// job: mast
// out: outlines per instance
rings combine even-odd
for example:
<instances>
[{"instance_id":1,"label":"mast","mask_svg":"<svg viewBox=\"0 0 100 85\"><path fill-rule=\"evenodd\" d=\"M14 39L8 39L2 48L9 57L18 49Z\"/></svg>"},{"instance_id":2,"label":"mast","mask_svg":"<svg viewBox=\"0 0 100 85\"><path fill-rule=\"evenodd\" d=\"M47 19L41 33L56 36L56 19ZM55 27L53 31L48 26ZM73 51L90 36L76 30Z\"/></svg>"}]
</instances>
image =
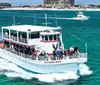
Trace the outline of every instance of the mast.
<instances>
[{"instance_id":1,"label":"mast","mask_svg":"<svg viewBox=\"0 0 100 85\"><path fill-rule=\"evenodd\" d=\"M56 21L55 20L56 23L56 27L57 25L57 20L56 11L55 13L55 17Z\"/></svg>"},{"instance_id":2,"label":"mast","mask_svg":"<svg viewBox=\"0 0 100 85\"><path fill-rule=\"evenodd\" d=\"M34 25L36 25L35 13L34 16Z\"/></svg>"},{"instance_id":3,"label":"mast","mask_svg":"<svg viewBox=\"0 0 100 85\"><path fill-rule=\"evenodd\" d=\"M13 25L15 25L15 16L13 14Z\"/></svg>"},{"instance_id":4,"label":"mast","mask_svg":"<svg viewBox=\"0 0 100 85\"><path fill-rule=\"evenodd\" d=\"M85 43L86 51L87 54L87 43Z\"/></svg>"},{"instance_id":5,"label":"mast","mask_svg":"<svg viewBox=\"0 0 100 85\"><path fill-rule=\"evenodd\" d=\"M47 28L47 14L45 14L45 22Z\"/></svg>"}]
</instances>

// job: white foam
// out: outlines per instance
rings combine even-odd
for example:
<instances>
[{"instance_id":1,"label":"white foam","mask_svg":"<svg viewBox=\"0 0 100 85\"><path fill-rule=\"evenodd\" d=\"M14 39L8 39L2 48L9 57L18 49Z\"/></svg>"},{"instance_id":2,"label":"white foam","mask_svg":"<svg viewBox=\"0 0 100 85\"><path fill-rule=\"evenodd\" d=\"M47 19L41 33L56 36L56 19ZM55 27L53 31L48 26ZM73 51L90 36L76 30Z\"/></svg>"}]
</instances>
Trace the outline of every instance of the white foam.
<instances>
[{"instance_id":1,"label":"white foam","mask_svg":"<svg viewBox=\"0 0 100 85\"><path fill-rule=\"evenodd\" d=\"M79 68L81 76L82 75L91 75L92 73L92 72L87 65L84 64L80 64Z\"/></svg>"},{"instance_id":2,"label":"white foam","mask_svg":"<svg viewBox=\"0 0 100 85\"><path fill-rule=\"evenodd\" d=\"M75 79L75 80L79 78L76 74L76 73L71 72L67 73L60 73L46 74L34 74L27 72L20 68L16 65L10 62L7 62L7 61L0 58L0 65L1 63L0 67L0 71L6 70L7 71L3 72L7 77L11 77L15 78L16 77L20 77L24 79L28 79L37 78L39 81L48 82L61 81L71 79ZM81 64L79 68L81 75L89 75L93 72L91 71L90 71L88 67L84 64Z\"/></svg>"},{"instance_id":3,"label":"white foam","mask_svg":"<svg viewBox=\"0 0 100 85\"><path fill-rule=\"evenodd\" d=\"M57 18L55 19L59 19L70 20L81 20L82 21L87 20L89 19L84 19L75 17L73 18Z\"/></svg>"},{"instance_id":4,"label":"white foam","mask_svg":"<svg viewBox=\"0 0 100 85\"><path fill-rule=\"evenodd\" d=\"M68 72L70 73L60 73L46 74L38 74L33 77L37 78L41 81L46 82L53 82L57 80L58 81L66 80L71 79L78 79L78 75L77 77L76 74L72 72Z\"/></svg>"}]
</instances>

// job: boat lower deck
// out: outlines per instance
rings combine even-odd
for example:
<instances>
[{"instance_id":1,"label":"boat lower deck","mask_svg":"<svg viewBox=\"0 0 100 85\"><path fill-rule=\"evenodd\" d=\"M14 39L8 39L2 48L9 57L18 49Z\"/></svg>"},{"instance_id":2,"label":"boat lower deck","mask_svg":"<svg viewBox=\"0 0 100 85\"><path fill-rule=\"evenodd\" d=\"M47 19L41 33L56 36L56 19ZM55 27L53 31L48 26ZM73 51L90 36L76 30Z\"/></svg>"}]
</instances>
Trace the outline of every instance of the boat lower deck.
<instances>
[{"instance_id":1,"label":"boat lower deck","mask_svg":"<svg viewBox=\"0 0 100 85\"><path fill-rule=\"evenodd\" d=\"M86 60L86 58L83 58L79 59L81 58L67 59L68 58L61 60L37 60L39 59L33 60L28 58L22 57L13 53L12 53L9 51L2 49L0 49L0 57L1 57L19 66L32 72L41 73L57 73L61 72L59 73L64 72L70 72L68 71L75 72L76 73L78 69L78 67L80 64L85 62Z\"/></svg>"}]
</instances>

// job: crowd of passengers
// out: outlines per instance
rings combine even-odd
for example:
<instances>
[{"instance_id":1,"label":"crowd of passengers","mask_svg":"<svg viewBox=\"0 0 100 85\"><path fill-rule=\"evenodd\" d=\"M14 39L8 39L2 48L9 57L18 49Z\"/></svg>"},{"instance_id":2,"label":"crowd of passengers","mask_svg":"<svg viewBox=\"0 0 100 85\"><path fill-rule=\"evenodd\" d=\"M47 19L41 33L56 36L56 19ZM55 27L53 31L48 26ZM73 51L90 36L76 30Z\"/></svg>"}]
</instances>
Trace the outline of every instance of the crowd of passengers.
<instances>
[{"instance_id":1,"label":"crowd of passengers","mask_svg":"<svg viewBox=\"0 0 100 85\"><path fill-rule=\"evenodd\" d=\"M16 54L27 58L32 58L30 59L36 60L36 58L37 56L39 60L48 60L50 58L52 60L62 60L63 58L67 58L67 57L71 59L72 58L77 58L79 56L79 52L78 47L70 47L70 49L65 51L64 51L61 49L54 49L52 53L51 54L49 53L44 52L46 51L42 51L40 52L35 50L34 48L25 46L24 45L20 45L13 43L9 43L8 41L4 41L4 46L1 46L0 44L0 47L2 47L9 51L10 51Z\"/></svg>"},{"instance_id":2,"label":"crowd of passengers","mask_svg":"<svg viewBox=\"0 0 100 85\"><path fill-rule=\"evenodd\" d=\"M62 49L56 50L53 51L53 52L54 59L58 58L57 59L69 58L72 59L70 58L75 58L79 57L79 51L78 47L72 47L74 46L70 47L70 49L66 50L63 51Z\"/></svg>"},{"instance_id":3,"label":"crowd of passengers","mask_svg":"<svg viewBox=\"0 0 100 85\"><path fill-rule=\"evenodd\" d=\"M3 48L5 48L5 49L14 53L21 56L26 57L30 57L30 54L31 56L34 51L34 48L33 48L26 46L13 43L9 43L8 41L4 41L4 45ZM0 47L1 47L1 46L0 45Z\"/></svg>"}]
</instances>

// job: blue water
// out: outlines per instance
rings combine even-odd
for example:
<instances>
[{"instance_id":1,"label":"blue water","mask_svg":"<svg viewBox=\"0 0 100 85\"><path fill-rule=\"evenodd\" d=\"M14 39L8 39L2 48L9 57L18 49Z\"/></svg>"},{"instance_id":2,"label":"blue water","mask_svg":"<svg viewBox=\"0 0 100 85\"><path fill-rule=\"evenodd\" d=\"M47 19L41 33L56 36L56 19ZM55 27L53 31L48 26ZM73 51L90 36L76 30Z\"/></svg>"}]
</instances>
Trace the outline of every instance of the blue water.
<instances>
[{"instance_id":1,"label":"blue water","mask_svg":"<svg viewBox=\"0 0 100 85\"><path fill-rule=\"evenodd\" d=\"M100 83L100 67L99 69L100 61L100 40L100 11L83 11L83 12L86 16L90 16L90 19L85 21L75 20L71 20L57 19L57 26L60 26L62 29L63 37L63 41L66 49L68 49L71 45L78 46L80 49L80 51L85 52L85 43L89 44L88 45L88 61L86 64L90 69L93 73L90 75L84 75L82 76L78 79L70 79L72 80L64 79L62 78L62 80L58 79L55 81L51 83L47 82L44 82L45 79L47 81L52 81L54 75L44 76L43 74L42 76L40 75L37 77L27 78L30 74L27 75L27 73L23 72L22 69L19 69L15 66L5 61L1 63L2 60L0 60L1 65L0 66L0 85L48 85L46 84L51 85L99 85ZM53 17L69 18L76 17L76 15L77 11L38 11L21 11L23 10L17 11L7 11L1 10L0 13L0 27L4 26L8 26L13 24L13 16L15 16L15 24L19 24L17 25L23 24L27 24L34 25L34 20L36 23L36 25L44 25L45 19L43 18L45 13L49 14L48 15L48 17ZM56 21L49 18L48 18L48 22L50 22L53 24L48 24L48 26L56 26ZM68 77L67 75L61 75L63 76L56 75L56 77ZM16 70L18 70L18 72L12 72L13 67ZM4 69L7 69L7 72L3 71L5 65L6 68ZM34 18L34 14L36 14L35 16L35 20ZM21 72L23 73L25 74L21 74ZM1 31L0 33L1 35ZM42 79L43 81L41 81ZM51 78L48 78L49 77Z\"/></svg>"}]
</instances>

